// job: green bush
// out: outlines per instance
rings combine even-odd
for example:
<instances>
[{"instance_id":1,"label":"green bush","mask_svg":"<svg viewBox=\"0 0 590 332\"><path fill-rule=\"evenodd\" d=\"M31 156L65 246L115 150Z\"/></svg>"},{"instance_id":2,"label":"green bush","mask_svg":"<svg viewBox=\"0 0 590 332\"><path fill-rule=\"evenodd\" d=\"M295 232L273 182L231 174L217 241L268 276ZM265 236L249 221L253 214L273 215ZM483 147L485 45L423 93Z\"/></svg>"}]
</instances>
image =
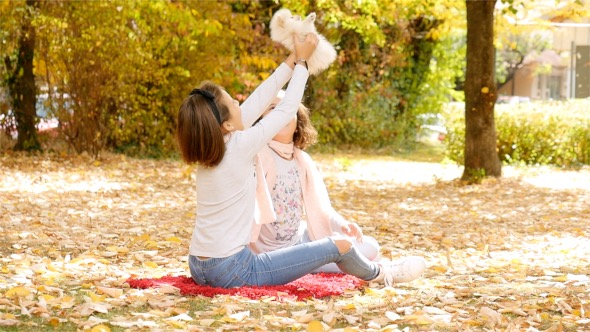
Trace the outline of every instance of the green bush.
<instances>
[{"instance_id":1,"label":"green bush","mask_svg":"<svg viewBox=\"0 0 590 332\"><path fill-rule=\"evenodd\" d=\"M581 165L590 164L590 101L585 100L538 102L515 104L497 104L495 110L495 119L497 135L497 146L500 159L504 164L553 165L565 167L577 167ZM446 120L448 132L446 145L446 156L459 164L463 164L464 138L465 128L463 103L453 103L445 106L443 113Z\"/></svg>"}]
</instances>

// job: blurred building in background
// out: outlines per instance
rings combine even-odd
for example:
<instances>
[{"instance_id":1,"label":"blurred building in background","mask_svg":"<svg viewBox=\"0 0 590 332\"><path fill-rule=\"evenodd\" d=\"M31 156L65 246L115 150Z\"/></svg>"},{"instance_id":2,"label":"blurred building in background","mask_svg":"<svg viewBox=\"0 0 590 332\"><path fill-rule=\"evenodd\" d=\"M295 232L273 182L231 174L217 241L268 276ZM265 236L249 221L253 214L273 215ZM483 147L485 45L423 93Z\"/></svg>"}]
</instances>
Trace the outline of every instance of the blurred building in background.
<instances>
[{"instance_id":1,"label":"blurred building in background","mask_svg":"<svg viewBox=\"0 0 590 332\"><path fill-rule=\"evenodd\" d=\"M558 17L546 17L546 22L552 27L552 48L544 51L539 54L529 54L511 80L506 83L497 93L501 96L499 101L510 102L518 102L524 100L554 100L574 98L590 98L590 18L577 21L565 20ZM519 24L536 24L524 22Z\"/></svg>"}]
</instances>

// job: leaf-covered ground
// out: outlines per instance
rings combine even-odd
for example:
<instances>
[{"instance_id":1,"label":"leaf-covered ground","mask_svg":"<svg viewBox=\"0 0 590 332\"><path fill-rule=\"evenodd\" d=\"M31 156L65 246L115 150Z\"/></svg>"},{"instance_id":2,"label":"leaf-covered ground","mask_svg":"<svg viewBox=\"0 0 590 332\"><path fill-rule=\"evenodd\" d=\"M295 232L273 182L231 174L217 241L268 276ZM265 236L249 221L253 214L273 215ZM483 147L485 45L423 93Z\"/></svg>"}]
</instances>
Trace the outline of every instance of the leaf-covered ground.
<instances>
[{"instance_id":1,"label":"leaf-covered ground","mask_svg":"<svg viewBox=\"0 0 590 332\"><path fill-rule=\"evenodd\" d=\"M313 331L569 331L590 330L590 170L562 171L549 168L504 168L504 176L498 180L487 180L479 186L465 186L456 180L463 171L458 166L402 161L381 157L315 155L328 185L334 205L345 216L360 223L366 233L379 239L385 257L394 258L405 255L422 255L428 259L428 270L420 280L387 288L375 284L337 297L302 302L266 300L256 301L235 297L183 297L171 288L140 290L127 288L124 281L131 276L148 277L187 273L186 253L193 224L195 205L194 173L178 161L135 160L112 154L97 162L82 156L42 156L4 155L0 159L0 330L29 331L49 330L64 331L172 330L187 331L258 330Z\"/></svg>"}]
</instances>

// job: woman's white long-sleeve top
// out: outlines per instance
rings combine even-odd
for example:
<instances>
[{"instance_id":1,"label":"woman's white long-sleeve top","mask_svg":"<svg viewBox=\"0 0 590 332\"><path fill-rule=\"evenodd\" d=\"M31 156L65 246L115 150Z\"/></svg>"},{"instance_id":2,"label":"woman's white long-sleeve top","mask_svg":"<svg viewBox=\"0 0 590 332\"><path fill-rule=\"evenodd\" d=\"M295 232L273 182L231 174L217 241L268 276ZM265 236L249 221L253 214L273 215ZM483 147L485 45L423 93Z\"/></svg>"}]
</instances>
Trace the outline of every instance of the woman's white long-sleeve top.
<instances>
[{"instance_id":1,"label":"woman's white long-sleeve top","mask_svg":"<svg viewBox=\"0 0 590 332\"><path fill-rule=\"evenodd\" d=\"M295 115L302 99L305 86L309 75L305 67L297 65L293 71L283 62L268 79L263 82L241 106L242 118L245 130L233 132L226 137L226 151L221 163L214 167L197 166L196 184L197 198L197 214L189 251L190 255L209 257L227 257L240 251L249 243L254 222L256 189L255 156ZM288 82L291 79L284 97L275 109L254 126L249 127L255 122L274 99L280 89Z\"/></svg>"}]
</instances>

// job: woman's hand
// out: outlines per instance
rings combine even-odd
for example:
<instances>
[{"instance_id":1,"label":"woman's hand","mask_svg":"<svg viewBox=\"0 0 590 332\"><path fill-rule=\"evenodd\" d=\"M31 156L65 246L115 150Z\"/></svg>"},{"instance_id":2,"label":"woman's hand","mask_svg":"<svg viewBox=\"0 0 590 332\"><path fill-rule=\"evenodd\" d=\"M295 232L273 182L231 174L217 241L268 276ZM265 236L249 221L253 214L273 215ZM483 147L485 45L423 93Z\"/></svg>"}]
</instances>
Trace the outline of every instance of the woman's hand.
<instances>
[{"instance_id":1,"label":"woman's hand","mask_svg":"<svg viewBox=\"0 0 590 332\"><path fill-rule=\"evenodd\" d=\"M285 64L286 64L292 69L294 69L295 63L297 59L295 51L291 52L293 53L288 54L290 55L285 59Z\"/></svg>"},{"instance_id":2,"label":"woman's hand","mask_svg":"<svg viewBox=\"0 0 590 332\"><path fill-rule=\"evenodd\" d=\"M318 36L314 33L308 33L303 41L300 41L296 34L293 35L294 47L295 49L296 61L302 59L306 61L309 59L315 50L319 42Z\"/></svg>"}]
</instances>

